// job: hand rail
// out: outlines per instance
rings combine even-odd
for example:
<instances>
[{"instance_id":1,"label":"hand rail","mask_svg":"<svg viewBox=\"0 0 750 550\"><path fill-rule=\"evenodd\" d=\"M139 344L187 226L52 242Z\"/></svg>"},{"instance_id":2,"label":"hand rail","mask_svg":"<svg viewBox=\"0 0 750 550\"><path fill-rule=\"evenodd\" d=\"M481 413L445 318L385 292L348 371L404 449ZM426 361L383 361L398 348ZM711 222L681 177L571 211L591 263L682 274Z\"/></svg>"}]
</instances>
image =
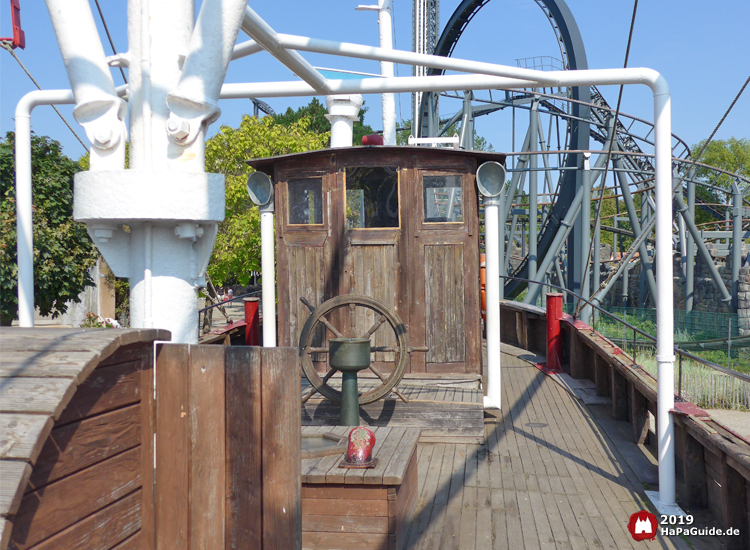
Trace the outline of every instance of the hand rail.
<instances>
[{"instance_id":1,"label":"hand rail","mask_svg":"<svg viewBox=\"0 0 750 550\"><path fill-rule=\"evenodd\" d=\"M634 331L633 348L633 360L635 363L635 353L636 333L655 343L656 338L632 325L577 294L565 288L549 283L536 283L531 280L513 276L505 276L501 275L500 277L506 279L513 279L548 287L571 295L630 329ZM682 358L684 357L725 374L750 383L750 375L726 368L707 360L694 355L676 346L675 345L674 350L679 357L679 371L678 394L681 399L682 373Z\"/></svg>"}]
</instances>

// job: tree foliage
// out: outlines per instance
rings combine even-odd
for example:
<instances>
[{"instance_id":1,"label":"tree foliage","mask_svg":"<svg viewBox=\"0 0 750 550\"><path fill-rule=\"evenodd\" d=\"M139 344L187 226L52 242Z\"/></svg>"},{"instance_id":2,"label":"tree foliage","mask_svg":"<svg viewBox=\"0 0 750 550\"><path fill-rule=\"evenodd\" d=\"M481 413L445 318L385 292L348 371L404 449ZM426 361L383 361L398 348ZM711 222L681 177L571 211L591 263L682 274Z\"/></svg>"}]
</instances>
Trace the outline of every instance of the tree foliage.
<instances>
[{"instance_id":1,"label":"tree foliage","mask_svg":"<svg viewBox=\"0 0 750 550\"><path fill-rule=\"evenodd\" d=\"M696 161L750 179L750 139L738 139L733 137L726 140L712 140L702 153L706 139L691 147ZM699 167L696 171L696 179L718 188L727 190L726 192L698 185L696 189L697 202L719 205L730 205L732 200L731 191L732 183L737 180L733 175L723 174L716 177L716 172L703 167ZM696 206L696 221L699 225L724 219L724 210L721 206L700 208ZM744 190L742 184L739 189Z\"/></svg>"},{"instance_id":2,"label":"tree foliage","mask_svg":"<svg viewBox=\"0 0 750 550\"><path fill-rule=\"evenodd\" d=\"M310 129L310 118L303 116L297 120L278 123L274 117L257 118L245 115L237 129L224 126L206 144L206 171L224 174L226 178L226 204L225 219L220 226L207 272L215 284L222 285L228 282L236 282L245 286L248 282L252 271L260 271L260 219L258 208L251 203L246 188L247 177L254 170L246 164L245 160L295 153L324 148L330 141L330 132L318 133Z\"/></svg>"},{"instance_id":3,"label":"tree foliage","mask_svg":"<svg viewBox=\"0 0 750 550\"><path fill-rule=\"evenodd\" d=\"M42 315L52 314L53 318L67 311L66 301L76 301L86 286L93 286L88 270L94 265L98 254L86 231L85 225L72 221L73 197L73 175L80 170L79 164L62 153L61 145L48 137L32 135L32 155L34 291L35 301ZM17 292L18 262L17 257L14 133L9 131L4 138L0 138L0 323L8 325L18 314Z\"/></svg>"}]
</instances>

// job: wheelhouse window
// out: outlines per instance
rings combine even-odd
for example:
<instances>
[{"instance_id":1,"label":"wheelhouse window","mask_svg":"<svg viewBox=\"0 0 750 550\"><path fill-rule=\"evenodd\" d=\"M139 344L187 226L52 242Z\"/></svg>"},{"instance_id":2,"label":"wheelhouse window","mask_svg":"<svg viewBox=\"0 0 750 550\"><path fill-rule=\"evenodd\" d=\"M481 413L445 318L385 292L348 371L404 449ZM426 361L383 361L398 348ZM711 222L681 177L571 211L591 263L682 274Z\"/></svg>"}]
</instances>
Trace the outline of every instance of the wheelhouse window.
<instances>
[{"instance_id":1,"label":"wheelhouse window","mask_svg":"<svg viewBox=\"0 0 750 550\"><path fill-rule=\"evenodd\" d=\"M323 223L322 178L309 178L289 179L288 184L288 224L293 225L310 225Z\"/></svg>"},{"instance_id":2,"label":"wheelhouse window","mask_svg":"<svg viewBox=\"0 0 750 550\"><path fill-rule=\"evenodd\" d=\"M425 223L440 223L463 222L462 175L424 175L423 180L423 194Z\"/></svg>"},{"instance_id":3,"label":"wheelhouse window","mask_svg":"<svg viewBox=\"0 0 750 550\"><path fill-rule=\"evenodd\" d=\"M381 228L399 227L399 204L398 167L349 167L345 169L346 187L346 225L348 229Z\"/></svg>"}]
</instances>

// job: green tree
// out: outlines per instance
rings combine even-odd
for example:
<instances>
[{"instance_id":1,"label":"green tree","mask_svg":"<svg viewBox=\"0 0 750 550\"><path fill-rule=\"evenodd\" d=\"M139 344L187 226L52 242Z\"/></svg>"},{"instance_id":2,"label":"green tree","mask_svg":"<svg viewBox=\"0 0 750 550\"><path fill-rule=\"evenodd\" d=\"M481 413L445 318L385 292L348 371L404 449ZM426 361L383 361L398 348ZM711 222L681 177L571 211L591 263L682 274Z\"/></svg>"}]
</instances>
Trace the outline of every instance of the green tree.
<instances>
[{"instance_id":1,"label":"green tree","mask_svg":"<svg viewBox=\"0 0 750 550\"><path fill-rule=\"evenodd\" d=\"M712 140L701 154L707 140L703 140L691 148L697 162L721 169L750 179L750 139L738 139L733 137L726 140ZM696 223L703 224L723 219L725 209L722 205L731 204L731 187L736 178L727 174L722 174L717 179L715 172L706 168L699 167L696 171L696 179L720 188L726 189L726 192L701 186L696 187L697 204L701 202L721 206L700 208L696 204Z\"/></svg>"},{"instance_id":2,"label":"green tree","mask_svg":"<svg viewBox=\"0 0 750 550\"><path fill-rule=\"evenodd\" d=\"M331 126L325 115L327 114L327 109L317 98L313 98L309 104L294 110L290 107L282 114L274 117L275 122L283 126L287 127L305 117L309 119L309 123L308 130L320 134L326 134L330 135ZM353 123L353 146L360 146L362 143L362 137L376 132L368 125L364 123L364 118L368 109L363 101L363 106L359 113L359 119ZM330 146L330 137L324 146L326 147Z\"/></svg>"},{"instance_id":3,"label":"green tree","mask_svg":"<svg viewBox=\"0 0 750 550\"><path fill-rule=\"evenodd\" d=\"M32 155L34 292L35 302L42 315L52 314L53 318L67 311L66 301L79 301L78 296L86 286L94 286L88 271L94 265L98 254L86 231L86 226L72 220L73 195L72 188L74 174L80 170L79 164L62 153L61 145L48 137L32 135ZM0 138L0 324L9 325L18 315L17 290L18 265L17 250L14 144L14 132L8 132L4 138Z\"/></svg>"},{"instance_id":4,"label":"green tree","mask_svg":"<svg viewBox=\"0 0 750 550\"><path fill-rule=\"evenodd\" d=\"M277 123L274 117L257 118L244 115L238 129L222 126L218 133L206 142L206 171L224 174L226 178L226 203L225 220L220 225L207 273L215 284L222 285L231 280L243 285L248 283L251 271L260 271L260 218L258 210L250 201L246 188L247 177L254 171L245 161L252 158L261 158L325 148L330 140L330 132L319 133L310 130L310 119L304 116L286 124Z\"/></svg>"}]
</instances>

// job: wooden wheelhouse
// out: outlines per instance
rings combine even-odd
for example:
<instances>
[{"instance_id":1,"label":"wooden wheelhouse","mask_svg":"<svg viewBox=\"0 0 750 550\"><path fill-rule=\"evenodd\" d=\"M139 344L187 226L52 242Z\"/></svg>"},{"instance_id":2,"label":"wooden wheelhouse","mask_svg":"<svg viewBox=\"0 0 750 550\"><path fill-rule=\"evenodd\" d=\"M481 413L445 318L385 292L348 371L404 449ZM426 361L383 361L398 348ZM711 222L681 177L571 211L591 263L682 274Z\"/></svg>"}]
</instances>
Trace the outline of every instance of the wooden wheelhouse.
<instances>
[{"instance_id":1,"label":"wooden wheelhouse","mask_svg":"<svg viewBox=\"0 0 750 550\"><path fill-rule=\"evenodd\" d=\"M249 161L250 166L271 176L275 189L279 346L297 346L303 326L311 312L301 298L316 306L343 293L370 296L397 313L406 327L410 346L427 348L427 353L411 353L407 373L456 374L481 374L478 193L475 182L476 169L483 161L494 160L504 164L504 154L417 147L357 147L324 150ZM346 319L344 310L334 322L351 329L351 335L372 325L372 318ZM389 345L392 335L375 333L375 345ZM388 361L387 352L380 352L380 360Z\"/></svg>"}]
</instances>

